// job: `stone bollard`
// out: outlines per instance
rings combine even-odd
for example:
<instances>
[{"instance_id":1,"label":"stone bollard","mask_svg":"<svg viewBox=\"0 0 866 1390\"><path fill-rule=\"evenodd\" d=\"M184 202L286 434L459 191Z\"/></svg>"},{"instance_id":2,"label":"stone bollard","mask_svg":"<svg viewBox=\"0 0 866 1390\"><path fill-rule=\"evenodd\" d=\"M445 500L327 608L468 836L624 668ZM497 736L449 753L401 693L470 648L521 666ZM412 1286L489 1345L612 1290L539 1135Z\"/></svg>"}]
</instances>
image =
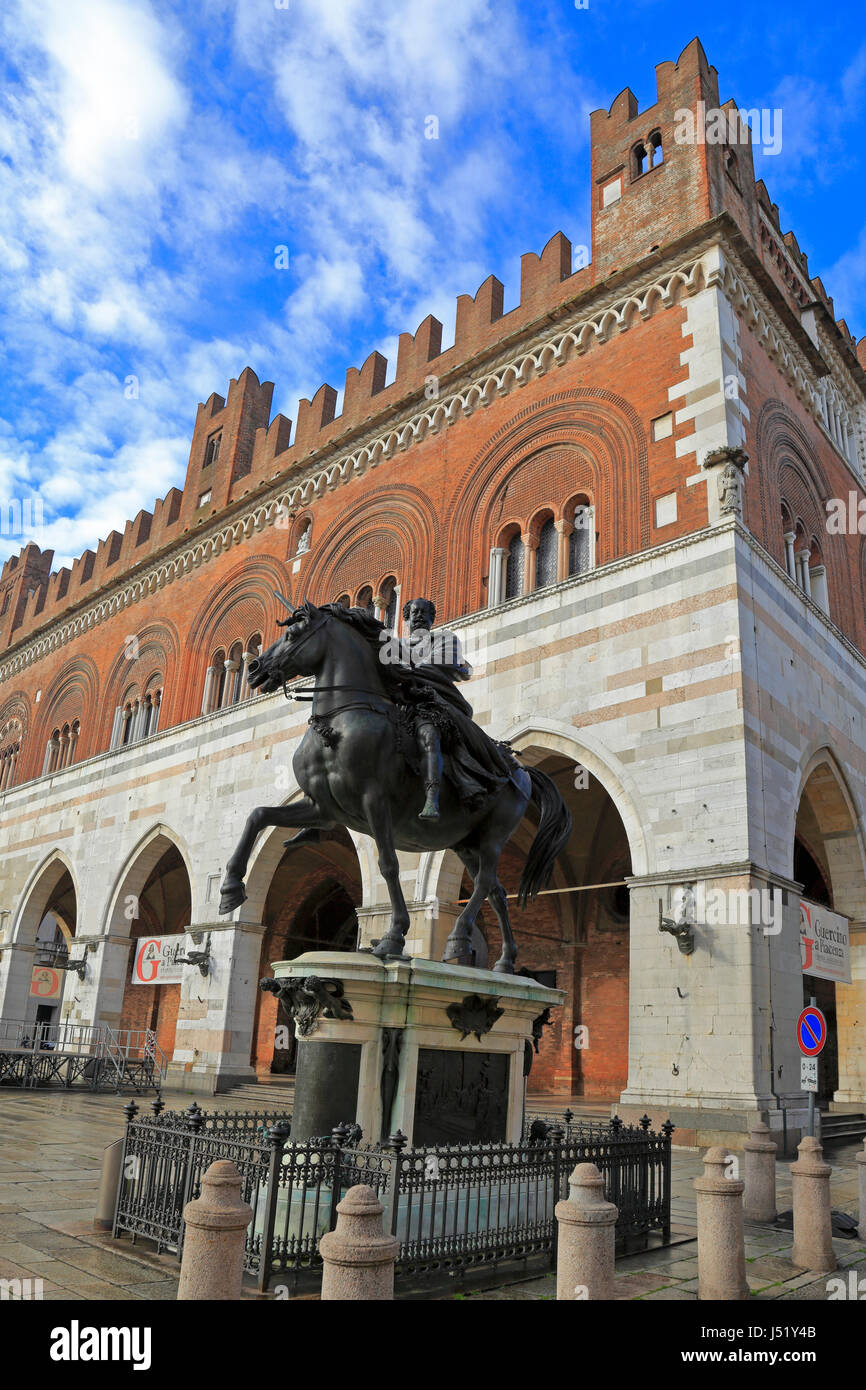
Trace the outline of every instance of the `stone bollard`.
<instances>
[{"instance_id":1,"label":"stone bollard","mask_svg":"<svg viewBox=\"0 0 866 1390\"><path fill-rule=\"evenodd\" d=\"M93 1220L94 1229L111 1231L113 1228L118 1189L121 1179L121 1168L125 1140L121 1137L105 1147L97 1205Z\"/></svg>"},{"instance_id":2,"label":"stone bollard","mask_svg":"<svg viewBox=\"0 0 866 1390\"><path fill-rule=\"evenodd\" d=\"M557 1267L557 1301L572 1301L579 1298L593 1301L611 1299L614 1295L615 1245L615 1225L618 1215L617 1207L603 1198L603 1179L596 1164L583 1162L575 1167L569 1180L569 1197L556 1203L555 1214L558 1224Z\"/></svg>"},{"instance_id":3,"label":"stone bollard","mask_svg":"<svg viewBox=\"0 0 866 1390\"><path fill-rule=\"evenodd\" d=\"M324 1234L320 1239L319 1248L324 1264L321 1293L321 1300L356 1301L385 1301L394 1299L394 1267L399 1248L399 1240L383 1231L382 1218L384 1208L371 1187L357 1184L351 1188L337 1206L337 1222L335 1230Z\"/></svg>"},{"instance_id":4,"label":"stone bollard","mask_svg":"<svg viewBox=\"0 0 866 1390\"><path fill-rule=\"evenodd\" d=\"M743 1204L743 1214L745 1219L756 1222L773 1222L776 1218L776 1167L777 1151L775 1143L769 1138L770 1130L766 1124L759 1122L752 1126L749 1138L744 1144L745 1158L745 1186Z\"/></svg>"},{"instance_id":5,"label":"stone bollard","mask_svg":"<svg viewBox=\"0 0 866 1390\"><path fill-rule=\"evenodd\" d=\"M864 1139L864 1150L856 1155L856 1161L858 1166L859 1210L859 1237L862 1241L866 1241L866 1139Z\"/></svg>"},{"instance_id":6,"label":"stone bollard","mask_svg":"<svg viewBox=\"0 0 866 1390\"><path fill-rule=\"evenodd\" d=\"M829 1273L838 1266L832 1244L830 1188L831 1166L823 1161L821 1143L817 1138L806 1136L798 1146L798 1159L790 1167L792 1182L794 1243L791 1255L792 1264L805 1270Z\"/></svg>"},{"instance_id":7,"label":"stone bollard","mask_svg":"<svg viewBox=\"0 0 866 1390\"><path fill-rule=\"evenodd\" d=\"M745 1251L742 1196L745 1185L743 1181L724 1176L730 1157L724 1147L712 1147L704 1155L704 1174L693 1182L697 1197L697 1216L699 1300L736 1301L749 1299L749 1292L745 1270Z\"/></svg>"},{"instance_id":8,"label":"stone bollard","mask_svg":"<svg viewBox=\"0 0 866 1390\"><path fill-rule=\"evenodd\" d=\"M200 1196L187 1204L183 1214L186 1227L177 1300L239 1300L241 1295L245 1231L253 1217L252 1208L240 1198L241 1175L232 1161L220 1160L211 1164L202 1179Z\"/></svg>"}]
</instances>

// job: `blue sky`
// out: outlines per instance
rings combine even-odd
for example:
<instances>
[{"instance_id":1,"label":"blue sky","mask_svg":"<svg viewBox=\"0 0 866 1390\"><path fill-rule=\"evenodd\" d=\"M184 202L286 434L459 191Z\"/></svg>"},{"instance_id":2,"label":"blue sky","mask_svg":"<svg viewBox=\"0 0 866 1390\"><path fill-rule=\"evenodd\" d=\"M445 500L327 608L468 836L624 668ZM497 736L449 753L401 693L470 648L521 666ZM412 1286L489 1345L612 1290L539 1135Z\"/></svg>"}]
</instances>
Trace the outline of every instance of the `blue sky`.
<instances>
[{"instance_id":1,"label":"blue sky","mask_svg":"<svg viewBox=\"0 0 866 1390\"><path fill-rule=\"evenodd\" d=\"M654 66L677 56L697 32L719 74L721 99L784 112L781 153L756 155L757 169L856 338L866 334L866 140L866 19L861 0L820 7L793 0L784 7L707 6L704 18L669 0L527 0L206 0L195 5L126 0L5 0L0 30L0 500L41 498L46 522L37 538L63 564L183 481L196 404L248 365L275 384L274 408L296 419L296 402L327 380L341 393L346 369L379 348L395 366L397 336L434 312L452 336L456 298L495 272L506 286L506 310L517 300L520 256L561 228L575 243L588 243L589 114L630 84L643 108L655 100ZM22 537L2 534L0 559L20 548ZM424 138L427 116L438 116L439 139ZM289 247L289 268L275 268L277 246Z\"/></svg>"}]
</instances>

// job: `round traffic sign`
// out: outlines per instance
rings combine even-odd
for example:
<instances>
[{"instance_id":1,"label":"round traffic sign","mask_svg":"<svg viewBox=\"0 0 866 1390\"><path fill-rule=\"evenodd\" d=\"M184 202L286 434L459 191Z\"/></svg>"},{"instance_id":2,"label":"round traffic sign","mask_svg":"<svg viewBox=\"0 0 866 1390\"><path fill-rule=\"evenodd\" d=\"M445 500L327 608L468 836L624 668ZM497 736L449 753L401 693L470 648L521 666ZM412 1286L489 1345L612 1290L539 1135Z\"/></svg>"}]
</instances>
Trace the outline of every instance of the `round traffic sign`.
<instances>
[{"instance_id":1,"label":"round traffic sign","mask_svg":"<svg viewBox=\"0 0 866 1390\"><path fill-rule=\"evenodd\" d=\"M811 1005L803 1009L798 1019L797 1026L797 1040L801 1053L806 1056L817 1056L822 1050L827 1040L827 1023L822 1011L815 1006Z\"/></svg>"}]
</instances>

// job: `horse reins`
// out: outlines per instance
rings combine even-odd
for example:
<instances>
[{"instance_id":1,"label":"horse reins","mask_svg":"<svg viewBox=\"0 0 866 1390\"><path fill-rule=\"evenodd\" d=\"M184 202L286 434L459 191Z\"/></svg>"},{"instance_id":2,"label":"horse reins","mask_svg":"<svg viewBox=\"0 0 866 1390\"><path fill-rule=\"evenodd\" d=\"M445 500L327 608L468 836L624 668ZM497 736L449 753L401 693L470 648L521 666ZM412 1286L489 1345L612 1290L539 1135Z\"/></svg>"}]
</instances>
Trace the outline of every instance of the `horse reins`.
<instances>
[{"instance_id":1,"label":"horse reins","mask_svg":"<svg viewBox=\"0 0 866 1390\"><path fill-rule=\"evenodd\" d=\"M287 700L296 702L307 701L314 702L318 694L334 691L354 691L362 695L366 695L373 699L379 699L388 704L393 704L387 698L371 691L366 691L355 686L346 684L322 685L289 691L287 681L284 677L282 683L284 696ZM325 715L317 716L311 712L311 718L329 718L336 714L352 708L366 708L374 712L387 714L387 710L381 711L372 706L357 701L348 703L328 711ZM295 651L326 622L325 616L320 616L299 639L290 645Z\"/></svg>"}]
</instances>

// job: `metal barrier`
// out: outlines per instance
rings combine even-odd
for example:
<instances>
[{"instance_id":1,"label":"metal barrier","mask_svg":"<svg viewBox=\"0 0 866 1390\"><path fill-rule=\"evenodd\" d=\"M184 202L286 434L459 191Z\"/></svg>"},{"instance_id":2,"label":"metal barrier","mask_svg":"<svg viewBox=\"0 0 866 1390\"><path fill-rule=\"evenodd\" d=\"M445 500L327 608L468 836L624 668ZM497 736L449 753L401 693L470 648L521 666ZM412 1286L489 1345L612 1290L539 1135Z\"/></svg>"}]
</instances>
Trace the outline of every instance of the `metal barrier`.
<instances>
[{"instance_id":1,"label":"metal barrier","mask_svg":"<svg viewBox=\"0 0 866 1390\"><path fill-rule=\"evenodd\" d=\"M161 1088L166 1074L167 1061L152 1030L113 1030L108 1025L52 1024L0 1019L0 1083L26 1088L55 1085L65 1088L81 1083L93 1090L120 1090L126 1085L138 1091Z\"/></svg>"},{"instance_id":2,"label":"metal barrier","mask_svg":"<svg viewBox=\"0 0 866 1390\"><path fill-rule=\"evenodd\" d=\"M291 1293L316 1287L322 1270L317 1243L324 1232L334 1229L339 1198L357 1182L371 1185L385 1205L385 1223L401 1243L396 1269L398 1296L408 1296L435 1287L459 1287L494 1269L501 1279L555 1267L557 1230L554 1207L567 1192L568 1177L576 1163L595 1162L603 1175L606 1197L618 1205L617 1246L619 1254L645 1248L653 1232L664 1243L670 1238L670 1162L672 1125L668 1121L660 1133L620 1123L568 1126L517 1144L450 1145L408 1150L400 1134L381 1147L359 1145L356 1130L341 1125L329 1136L298 1144L288 1141L289 1116L258 1112L204 1112L194 1103L186 1113L163 1113L157 1099L152 1117L138 1119L134 1101L126 1106L127 1128L113 1232L154 1239L158 1249L182 1253L184 1205L200 1193L201 1177L215 1159L231 1158L242 1175L242 1197L254 1210L245 1245L245 1268L263 1290L280 1284Z\"/></svg>"}]
</instances>

